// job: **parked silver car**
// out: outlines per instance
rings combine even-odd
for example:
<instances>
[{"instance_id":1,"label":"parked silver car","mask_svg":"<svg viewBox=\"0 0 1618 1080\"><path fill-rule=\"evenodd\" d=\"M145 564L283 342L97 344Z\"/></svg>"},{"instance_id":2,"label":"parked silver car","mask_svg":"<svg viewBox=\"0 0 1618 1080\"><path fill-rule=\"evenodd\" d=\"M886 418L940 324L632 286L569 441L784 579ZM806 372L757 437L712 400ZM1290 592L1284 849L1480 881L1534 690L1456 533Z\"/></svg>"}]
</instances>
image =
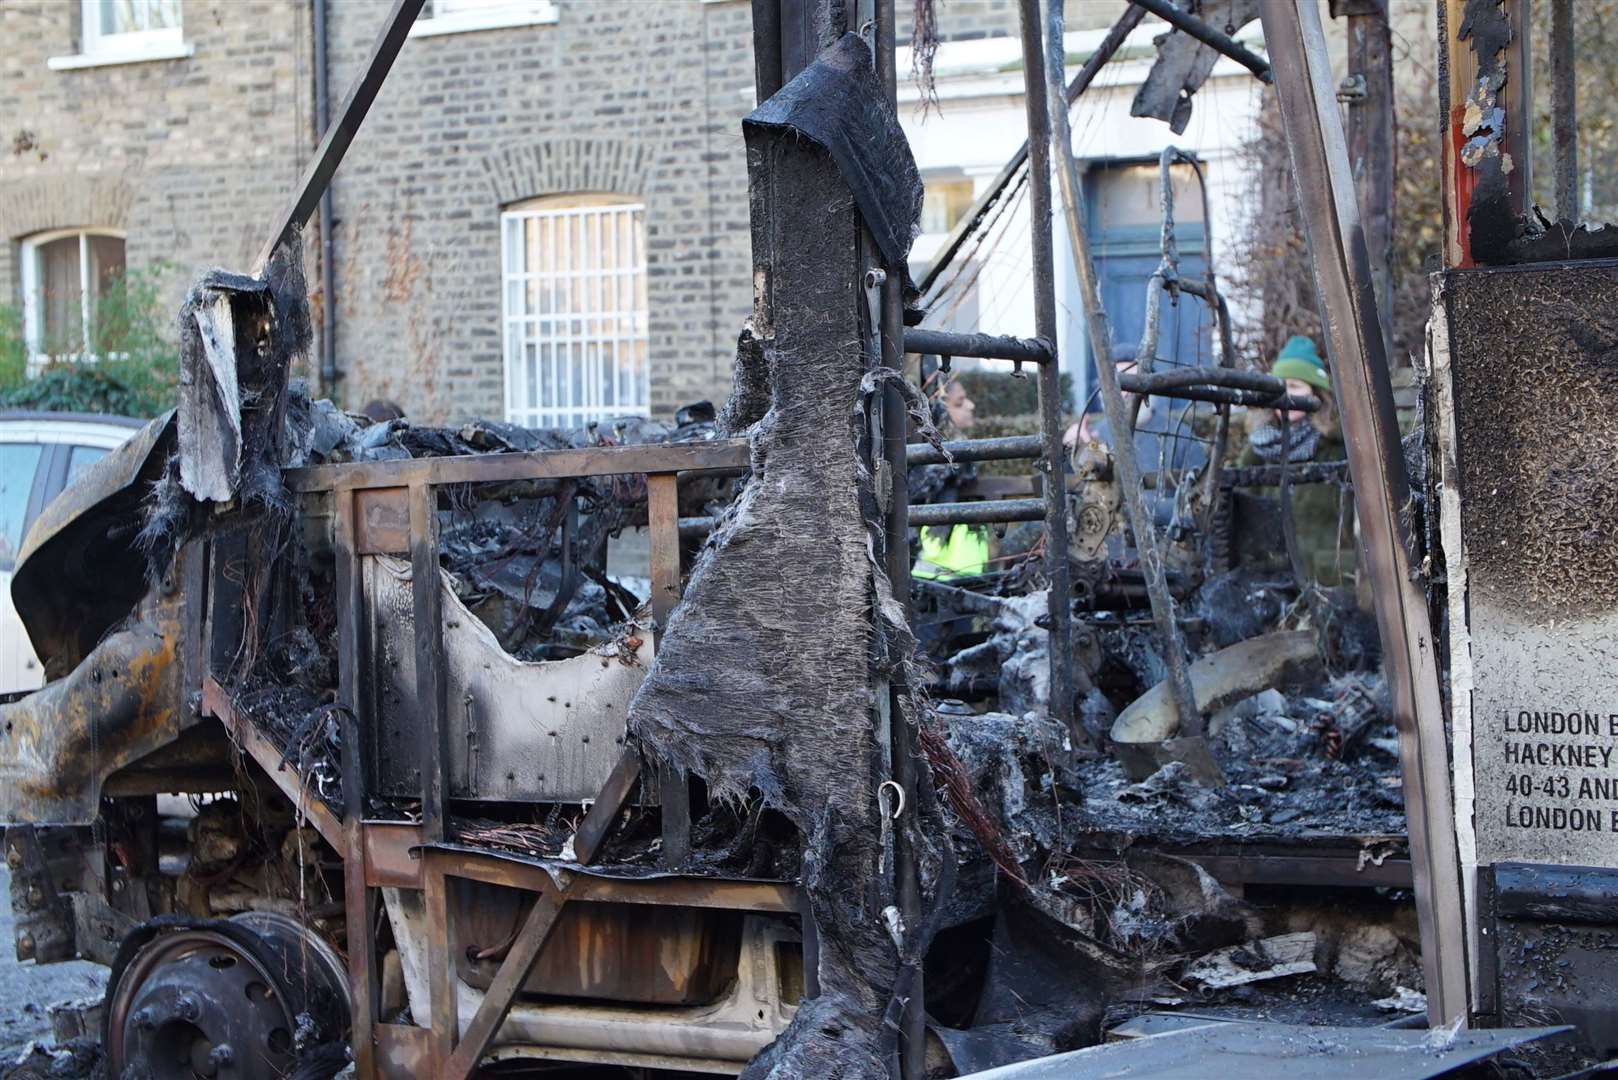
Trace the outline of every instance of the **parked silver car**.
<instances>
[{"instance_id":1,"label":"parked silver car","mask_svg":"<svg viewBox=\"0 0 1618 1080\"><path fill-rule=\"evenodd\" d=\"M83 470L126 441L144 425L142 421L122 417L76 413L26 412L0 412L0 694L34 689L43 684L43 672L11 599L11 583L14 561L29 527L47 504L60 494Z\"/></svg>"}]
</instances>

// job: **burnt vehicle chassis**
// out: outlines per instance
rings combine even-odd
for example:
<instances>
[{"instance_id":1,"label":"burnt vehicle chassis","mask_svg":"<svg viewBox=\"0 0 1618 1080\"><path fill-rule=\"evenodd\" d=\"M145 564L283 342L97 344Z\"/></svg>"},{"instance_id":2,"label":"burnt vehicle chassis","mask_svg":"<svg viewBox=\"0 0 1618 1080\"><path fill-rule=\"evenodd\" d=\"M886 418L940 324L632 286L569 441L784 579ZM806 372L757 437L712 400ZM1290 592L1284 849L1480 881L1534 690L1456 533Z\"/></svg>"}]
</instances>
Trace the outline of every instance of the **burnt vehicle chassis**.
<instances>
[{"instance_id":1,"label":"burnt vehicle chassis","mask_svg":"<svg viewBox=\"0 0 1618 1080\"><path fill-rule=\"evenodd\" d=\"M922 919L913 822L895 830L891 865L899 925L923 928L911 942L894 933L895 965L868 980L893 993L887 1014L846 997L851 980L820 995L822 956L866 944L832 918L824 943L806 912L812 874L693 871L692 794L701 785L671 770L647 776L625 725L628 698L655 649L700 646L703 619L742 620L736 604L688 603L683 642L667 633L681 589L681 531L705 532L711 521L681 521L678 476L761 469L761 446L784 452L780 426L748 441L451 456L276 470L298 505L281 518L298 542L216 522L179 550L158 587L142 594L140 560L131 556L112 604L62 605L55 632L71 646L45 649L59 681L18 711L13 798L1 798L32 951L38 960L79 952L112 960L107 1042L114 1064L155 1052L199 1073L245 1063L266 1076L351 1043L359 1074L469 1076L486 1057L531 1057L734 1073L786 1030L795 1013L904 1030L904 1067L892 1070L918 1076L925 1043L920 972L932 934ZM910 353L1005 358L1039 366L1042 431L1039 439L982 456L1041 457L1046 480L1039 499L908 510L903 380L873 381L883 422L864 439L871 471L893 485L840 525L860 575L869 549L890 597L908 598L911 525L1045 519L1052 721L1074 727L1067 465L1059 440L1053 329L1033 342L905 329L897 268L904 260L876 250L882 201L870 207L837 186L834 150L817 149L789 103L756 114L749 149L757 203L754 279L763 285L755 329L778 359L806 340L825 352L799 368L770 367L790 401L820 426L797 431L798 448L851 454L814 378L831 372L850 399L853 385ZM480 633L440 576L440 512L467 485L555 482L604 476L644 477L652 539L651 645L631 628L602 650L530 670ZM150 798L155 792L237 792L238 820L275 821L274 840L226 838L210 865L200 906L211 915L241 909L267 897L299 920L205 918L162 886L162 836ZM270 739L244 680L246 644L304 630L331 643L333 677L291 731ZM1282 389L1266 377L1202 368L1178 384L1122 387L1225 404L1277 404ZM903 667L881 672L862 655L849 698L876 704L877 724L864 712L825 719L860 727L873 747L882 712L902 715ZM159 477L166 426L155 427L145 456L131 454L109 526L127 531ZM882 732L895 786L912 806L931 794L931 778L903 722ZM362 114L420 1L400 0L346 111ZM1254 866L1244 852L1200 852L1228 863L1236 881L1292 881L1316 876L1293 850ZM357 118L335 126L271 251L308 213ZM1431 921L1420 850L1376 882L1359 867L1344 876L1363 884L1402 884L1408 874ZM746 791L748 778L723 758L736 740L721 732L710 770L690 769ZM1172 656L1180 655L1164 578L1145 587ZM877 22L879 73L892 97L892 3ZM866 54L852 34L826 48L849 80L870 75L849 62ZM1050 191L1043 137L1030 145L1034 189L1049 211ZM1025 51L1033 74L1038 58L1037 6L1025 5ZM682 761L685 711L654 759ZM1035 277L1050 290L1050 236L1035 240ZM239 881L242 861L277 864L277 881ZM336 769L308 769L310 743L333 747ZM239 909L212 904L210 889L246 889ZM1029 93L1030 130L1045 131L1044 99ZM876 799L850 798L861 824L874 825ZM800 252L805 236L823 244L820 264ZM770 99L792 67L777 57ZM291 603L298 574L307 575L307 602ZM816 1019L801 1045L835 1028ZM693 669L665 671L664 693ZM253 1007L212 1009L233 993ZM1186 724L1201 727L1195 702L1182 709ZM589 809L563 828L556 821L578 805ZM825 806L779 807L812 818ZM170 959L181 973L148 977Z\"/></svg>"},{"instance_id":2,"label":"burnt vehicle chassis","mask_svg":"<svg viewBox=\"0 0 1618 1080\"><path fill-rule=\"evenodd\" d=\"M798 900L790 883L591 870L615 821L631 801L643 801L640 754L625 747L626 703L657 642L625 649L503 671L502 678L521 682L527 713L499 706L507 687L476 679L477 667L500 661L469 618L439 581L438 503L448 485L643 474L648 492L654 626L664 626L681 590L676 488L678 474L745 468L746 443L723 442L325 466L290 475L303 502L326 503L336 585L339 699L344 701L343 816L316 811L322 836L344 856L344 891L350 924L373 925L380 899L388 910L418 1026L383 1022L379 950L370 934L349 935L355 1055L362 1074L420 1075L431 1061L447 1076L470 1075L500 1028L509 1054L730 1072L768 1043L784 1025L800 989L794 985ZM457 801L588 803L568 856L547 859L470 847L447 822ZM683 782L659 784L663 861L676 863L690 848L690 798ZM281 755L246 724L217 683L208 684L203 702L269 769ZM403 795L418 774L419 813L406 820L378 820L367 813L382 792ZM475 753L478 739L488 739L505 781L456 753L455 740ZM575 986L581 957L615 957L617 967ZM598 1004L515 1002L531 978L549 999L594 998ZM381 565L394 556L410 559L408 597ZM590 673L628 672L618 688L589 683ZM681 958L665 968L646 959L672 951ZM617 1010L601 1001L634 1001L638 1011ZM667 1014L663 1024L644 1007L661 1003ZM416 767L400 759L408 746L417 748ZM402 687L394 674L401 666L414 668Z\"/></svg>"},{"instance_id":3,"label":"burnt vehicle chassis","mask_svg":"<svg viewBox=\"0 0 1618 1080\"><path fill-rule=\"evenodd\" d=\"M679 477L746 469L745 440L330 464L286 472L297 536L269 565L269 578L309 580L302 602L275 602L246 588L260 533L249 523L184 546L169 578L60 685L110 684L109 696L72 705L82 729L34 708L10 712L7 741L41 751L17 771L6 833L21 956L44 962L79 955L114 966L105 1009L106 1053L115 1071L134 1061L265 1076L350 1044L360 1075L470 1075L482 1060L523 1057L732 1073L781 1033L804 990L800 897L790 881L663 871L691 851L690 793L685 781L641 776L641 754L626 746L626 712L680 591ZM521 485L592 477L645 478L653 598L646 631L631 622L619 640L560 661L518 662L456 597L439 565L439 502L469 484ZM312 629L334 646L336 690L302 735L271 723L240 662L244 639L292 637L329 612L336 626ZM201 807L182 845L163 831L156 794L232 794ZM660 836L625 839L630 861L595 865L619 820L659 807ZM494 816L526 849L468 840L466 822ZM148 470L169 443L162 420L125 455ZM340 778L302 754L312 741L335 736ZM565 852L529 822L574 815Z\"/></svg>"}]
</instances>

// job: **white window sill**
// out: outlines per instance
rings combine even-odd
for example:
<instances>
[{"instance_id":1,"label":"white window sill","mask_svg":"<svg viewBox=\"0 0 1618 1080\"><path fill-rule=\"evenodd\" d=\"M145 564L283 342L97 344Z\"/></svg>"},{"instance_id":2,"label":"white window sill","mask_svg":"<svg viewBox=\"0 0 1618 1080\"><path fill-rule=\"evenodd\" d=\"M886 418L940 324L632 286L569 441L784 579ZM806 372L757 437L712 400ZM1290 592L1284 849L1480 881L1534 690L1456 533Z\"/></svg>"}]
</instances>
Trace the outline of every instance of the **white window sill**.
<instances>
[{"instance_id":1,"label":"white window sill","mask_svg":"<svg viewBox=\"0 0 1618 1080\"><path fill-rule=\"evenodd\" d=\"M180 42L145 48L122 50L109 49L93 53L51 57L47 59L47 68L58 71L146 62L185 59L193 56L196 48L190 43Z\"/></svg>"},{"instance_id":2,"label":"white window sill","mask_svg":"<svg viewBox=\"0 0 1618 1080\"><path fill-rule=\"evenodd\" d=\"M554 24L559 20L556 6L551 3L525 4L513 10L474 11L418 20L409 31L410 38L429 37L451 34Z\"/></svg>"}]
</instances>

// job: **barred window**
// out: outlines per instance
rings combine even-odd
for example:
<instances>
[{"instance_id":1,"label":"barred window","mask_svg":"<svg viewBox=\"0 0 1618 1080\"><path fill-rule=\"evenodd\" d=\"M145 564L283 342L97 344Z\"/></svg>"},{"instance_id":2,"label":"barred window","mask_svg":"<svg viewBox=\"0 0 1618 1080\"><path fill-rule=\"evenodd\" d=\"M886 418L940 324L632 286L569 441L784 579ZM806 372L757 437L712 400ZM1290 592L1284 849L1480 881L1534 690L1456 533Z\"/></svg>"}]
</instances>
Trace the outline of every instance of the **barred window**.
<instances>
[{"instance_id":1,"label":"barred window","mask_svg":"<svg viewBox=\"0 0 1618 1080\"><path fill-rule=\"evenodd\" d=\"M524 425L573 427L612 416L649 415L648 322L644 203L618 196L595 194L551 197L527 202L502 214L507 419Z\"/></svg>"}]
</instances>

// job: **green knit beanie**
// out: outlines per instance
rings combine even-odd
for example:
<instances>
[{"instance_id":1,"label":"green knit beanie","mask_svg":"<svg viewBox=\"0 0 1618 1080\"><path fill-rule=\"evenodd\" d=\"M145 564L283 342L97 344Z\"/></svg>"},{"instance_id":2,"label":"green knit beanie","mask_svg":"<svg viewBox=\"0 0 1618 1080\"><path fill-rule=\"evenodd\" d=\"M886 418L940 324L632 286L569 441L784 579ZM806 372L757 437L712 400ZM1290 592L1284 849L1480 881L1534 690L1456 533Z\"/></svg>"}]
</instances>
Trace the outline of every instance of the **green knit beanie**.
<instances>
[{"instance_id":1,"label":"green knit beanie","mask_svg":"<svg viewBox=\"0 0 1618 1080\"><path fill-rule=\"evenodd\" d=\"M1332 388L1329 376L1311 338L1303 335L1297 335L1290 338L1284 345L1271 369L1271 374L1279 378L1301 380L1322 391L1330 392Z\"/></svg>"}]
</instances>

